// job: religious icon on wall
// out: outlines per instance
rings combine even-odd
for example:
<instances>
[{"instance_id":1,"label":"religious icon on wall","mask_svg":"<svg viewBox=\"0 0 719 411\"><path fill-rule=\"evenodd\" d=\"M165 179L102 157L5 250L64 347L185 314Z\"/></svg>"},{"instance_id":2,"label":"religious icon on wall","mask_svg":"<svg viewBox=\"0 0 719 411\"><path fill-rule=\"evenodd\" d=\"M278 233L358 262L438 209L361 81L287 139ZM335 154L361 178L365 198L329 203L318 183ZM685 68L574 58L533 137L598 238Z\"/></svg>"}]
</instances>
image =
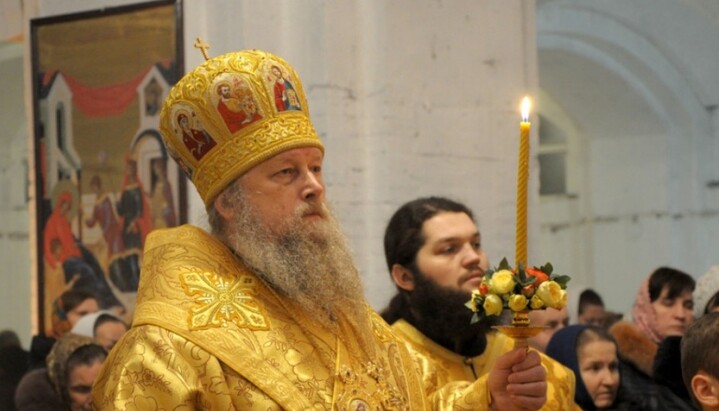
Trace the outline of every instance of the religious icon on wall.
<instances>
[{"instance_id":1,"label":"religious icon on wall","mask_svg":"<svg viewBox=\"0 0 719 411\"><path fill-rule=\"evenodd\" d=\"M185 179L163 144L159 132L159 116L164 98L182 73L181 0L165 0L134 5L32 20L34 131L37 253L39 332L57 336L66 330L64 309L59 298L67 290L88 292L95 296L100 308L113 310L130 320L141 275L142 251L146 235L154 229L174 226L186 221Z\"/></svg>"}]
</instances>

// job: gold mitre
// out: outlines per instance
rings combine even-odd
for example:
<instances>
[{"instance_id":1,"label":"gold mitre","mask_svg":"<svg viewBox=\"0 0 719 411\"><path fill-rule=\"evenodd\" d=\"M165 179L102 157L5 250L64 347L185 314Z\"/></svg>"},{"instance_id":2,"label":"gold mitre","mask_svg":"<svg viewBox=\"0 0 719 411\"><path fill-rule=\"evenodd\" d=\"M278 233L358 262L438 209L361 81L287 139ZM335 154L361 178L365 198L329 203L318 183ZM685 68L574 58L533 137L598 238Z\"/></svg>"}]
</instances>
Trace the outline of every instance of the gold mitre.
<instances>
[{"instance_id":1,"label":"gold mitre","mask_svg":"<svg viewBox=\"0 0 719 411\"><path fill-rule=\"evenodd\" d=\"M234 180L256 165L283 151L300 147L315 147L325 150L309 118L308 104L299 76L289 64L278 56L258 50L244 50L223 55L208 60L187 74L171 89L162 109L160 124L163 139L169 153L193 182L207 207Z\"/></svg>"}]
</instances>

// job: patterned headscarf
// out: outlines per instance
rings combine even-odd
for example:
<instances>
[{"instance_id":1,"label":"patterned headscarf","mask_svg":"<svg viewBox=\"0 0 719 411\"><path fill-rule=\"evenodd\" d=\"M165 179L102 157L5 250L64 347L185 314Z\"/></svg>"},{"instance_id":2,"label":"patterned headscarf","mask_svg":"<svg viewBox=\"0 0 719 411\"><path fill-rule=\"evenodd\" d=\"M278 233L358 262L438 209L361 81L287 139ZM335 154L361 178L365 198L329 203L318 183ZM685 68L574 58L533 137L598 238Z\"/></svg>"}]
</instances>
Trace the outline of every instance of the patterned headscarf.
<instances>
[{"instance_id":1,"label":"patterned headscarf","mask_svg":"<svg viewBox=\"0 0 719 411\"><path fill-rule=\"evenodd\" d=\"M83 346L93 344L93 338L78 335L70 333L66 333L62 338L57 341L51 350L46 359L48 374L49 378L60 398L65 398L65 394L67 382L65 378L67 362L72 353Z\"/></svg>"},{"instance_id":2,"label":"patterned headscarf","mask_svg":"<svg viewBox=\"0 0 719 411\"><path fill-rule=\"evenodd\" d=\"M657 331L656 322L656 313L652 305L649 292L649 282L651 275L642 282L638 291L632 311L633 318L636 325L642 332L645 335L654 342L658 344L662 339L660 335Z\"/></svg>"}]
</instances>

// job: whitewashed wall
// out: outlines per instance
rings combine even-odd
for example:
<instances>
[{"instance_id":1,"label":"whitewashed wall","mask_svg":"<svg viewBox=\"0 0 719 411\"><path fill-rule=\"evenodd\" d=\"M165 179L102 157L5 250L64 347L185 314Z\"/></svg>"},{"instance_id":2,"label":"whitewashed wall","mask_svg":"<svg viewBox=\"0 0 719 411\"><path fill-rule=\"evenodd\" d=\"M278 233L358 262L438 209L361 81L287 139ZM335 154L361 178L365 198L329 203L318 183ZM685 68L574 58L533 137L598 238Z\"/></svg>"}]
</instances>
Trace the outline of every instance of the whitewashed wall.
<instances>
[{"instance_id":1,"label":"whitewashed wall","mask_svg":"<svg viewBox=\"0 0 719 411\"><path fill-rule=\"evenodd\" d=\"M467 202L477 213L488 253L494 261L514 254L514 205L519 99L526 93L539 97L539 110L570 135L570 196L537 198L537 159L532 159L530 190L530 262L552 261L559 270L574 276L576 285L595 286L605 297L611 309L627 312L640 281L657 265L672 265L698 276L718 260L719 236L719 81L715 69L719 63L719 3L714 0L536 0L514 0L325 0L185 0L186 68L195 67L203 57L190 45L198 35L210 43L212 56L244 48L262 48L286 57L301 73L309 98L313 119L327 147L327 179L329 193L359 259L371 303L379 309L393 292L384 266L381 240L386 220L401 203L421 195L441 194ZM4 120L0 135L0 260L0 327L17 329L28 342L32 321L30 233L34 232L27 208L25 184L29 122L21 118L29 111L28 78L21 79L22 59L29 68L27 27L27 19L134 3L127 0L25 0L21 2L0 2L0 39L20 41L0 44L0 119ZM190 214L191 222L204 226L204 209L195 195ZM536 126L531 141L536 147Z\"/></svg>"},{"instance_id":2,"label":"whitewashed wall","mask_svg":"<svg viewBox=\"0 0 719 411\"><path fill-rule=\"evenodd\" d=\"M394 292L385 267L382 246L383 229L391 213L401 204L422 195L445 195L463 201L477 211L486 249L494 260L514 256L514 207L519 107L521 96L535 93L537 80L533 2L520 0L448 1L412 0L394 1L284 1L184 0L186 67L191 68L202 62L200 53L191 46L198 35L209 42L211 56L246 48L260 48L281 55L293 64L303 79L315 125L326 145L326 176L330 198L351 241L364 276L369 301L380 309ZM13 300L0 300L1 325L18 330L25 341L30 341L32 310L30 264L25 264L34 227L28 224L22 198L14 215L0 202L3 219L12 214L20 236L12 246L0 249L2 257L24 255L15 269L18 278L12 287ZM26 0L21 11L27 19L134 3L130 1ZM537 234L536 164L533 160L530 188L530 243ZM2 142L12 141L15 159L27 158L26 135L29 119L18 136L2 133ZM198 197L192 192L190 219L193 224L205 225L204 209ZM3 279L12 274L2 267ZM0 225L1 233L13 231ZM0 161L16 163L1 156Z\"/></svg>"},{"instance_id":3,"label":"whitewashed wall","mask_svg":"<svg viewBox=\"0 0 719 411\"><path fill-rule=\"evenodd\" d=\"M543 198L541 202L540 253L574 276L578 284L594 287L602 293L610 309L628 313L641 280L659 266L666 265L681 269L697 277L719 261L719 188L719 130L718 126L719 82L715 69L719 52L719 2L711 0L634 0L630 2L619 0L539 0L537 10L537 30L542 114L561 126L570 136L570 196Z\"/></svg>"},{"instance_id":4,"label":"whitewashed wall","mask_svg":"<svg viewBox=\"0 0 719 411\"><path fill-rule=\"evenodd\" d=\"M0 122L3 126L0 130L0 294L0 329L10 328L16 330L28 346L31 325L31 313L30 309L31 293L29 234L29 213L27 205L28 145L24 103L23 64L24 54L22 44L10 43L1 43L0 49Z\"/></svg>"},{"instance_id":5,"label":"whitewashed wall","mask_svg":"<svg viewBox=\"0 0 719 411\"><path fill-rule=\"evenodd\" d=\"M380 0L359 2L353 1L186 2L186 45L200 35L212 45L211 55L244 48L261 48L282 55L294 65L303 79L315 123L327 147L326 169L329 195L352 242L364 275L369 301L380 309L394 292L385 267L382 245L383 229L392 212L401 204L422 195L446 195L466 202L476 210L489 255L497 261L503 256L514 257L514 201L516 189L516 161L520 98L525 94L533 94L537 86L533 1L410 1L390 2ZM531 240L536 230L536 164L532 162L533 174L530 197ZM200 61L200 54L191 48L187 49L188 68Z\"/></svg>"}]
</instances>

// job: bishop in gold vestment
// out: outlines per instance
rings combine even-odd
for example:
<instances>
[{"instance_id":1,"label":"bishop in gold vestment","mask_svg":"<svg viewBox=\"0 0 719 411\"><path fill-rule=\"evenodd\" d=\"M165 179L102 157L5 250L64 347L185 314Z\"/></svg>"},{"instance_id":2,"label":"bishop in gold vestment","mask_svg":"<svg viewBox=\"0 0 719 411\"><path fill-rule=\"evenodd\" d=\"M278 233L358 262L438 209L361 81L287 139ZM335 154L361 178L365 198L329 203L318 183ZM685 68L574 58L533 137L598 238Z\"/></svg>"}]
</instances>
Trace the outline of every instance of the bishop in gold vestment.
<instances>
[{"instance_id":1,"label":"bishop in gold vestment","mask_svg":"<svg viewBox=\"0 0 719 411\"><path fill-rule=\"evenodd\" d=\"M201 229L186 225L176 228L156 231L149 236L133 327L113 350L107 363L116 365L105 368L95 390L95 405L102 409L154 410L169 409L182 405L189 409L236 410L383 409L430 409L430 403L442 406L458 401L470 408L482 408L488 401L484 380L463 392L455 392L454 387L431 394L425 390L433 387L417 373L418 358L412 357L382 319L365 306L357 306L357 315L371 316L375 356L371 359L364 358L349 329L335 336L293 308L292 303L280 297L244 268L227 248Z\"/></svg>"},{"instance_id":2,"label":"bishop in gold vestment","mask_svg":"<svg viewBox=\"0 0 719 411\"><path fill-rule=\"evenodd\" d=\"M491 404L510 404L509 409L535 409L545 401L543 386L546 377L538 358L521 351L498 359L495 372L474 382L454 383L439 387L431 381L432 365L420 354L412 352L368 306L363 295L358 273L337 224L325 204L322 165L324 149L309 119L306 99L299 77L285 60L268 53L254 50L226 54L209 60L182 78L172 90L162 110L160 125L166 149L192 180L207 207L211 232L188 225L154 231L147 237L133 325L108 356L93 391L94 407L103 410L331 410L365 410L488 409ZM257 114L254 121L239 129L230 126L217 108L220 89L254 105ZM286 107L274 103L274 85L277 71L294 86L298 104ZM194 146L186 143L181 122L210 136L217 143L198 156Z\"/></svg>"}]
</instances>

